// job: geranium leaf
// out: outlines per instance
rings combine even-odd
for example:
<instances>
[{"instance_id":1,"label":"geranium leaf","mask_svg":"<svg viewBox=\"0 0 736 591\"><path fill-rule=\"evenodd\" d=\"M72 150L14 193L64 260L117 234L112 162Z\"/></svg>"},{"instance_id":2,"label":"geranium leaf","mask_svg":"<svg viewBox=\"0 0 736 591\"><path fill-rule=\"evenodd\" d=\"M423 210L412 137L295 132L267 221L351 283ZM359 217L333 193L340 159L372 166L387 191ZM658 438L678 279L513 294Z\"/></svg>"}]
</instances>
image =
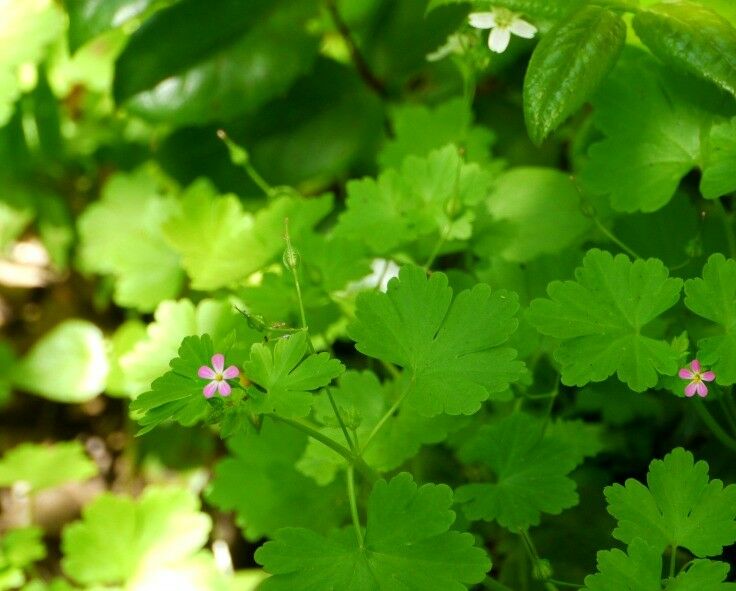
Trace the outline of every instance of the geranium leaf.
<instances>
[{"instance_id":1,"label":"geranium leaf","mask_svg":"<svg viewBox=\"0 0 736 591\"><path fill-rule=\"evenodd\" d=\"M712 254L703 269L703 277L688 280L685 284L685 303L688 308L698 315L716 324L721 334L704 338L698 341L699 358L703 363L713 367L716 372L718 382L724 385L736 384L736 301L736 261L727 259L720 253Z\"/></svg>"},{"instance_id":2,"label":"geranium leaf","mask_svg":"<svg viewBox=\"0 0 736 591\"><path fill-rule=\"evenodd\" d=\"M365 292L358 295L355 321L349 328L349 334L356 342L356 348L366 355L396 364L408 370L412 376L406 402L425 416L433 416L444 412L448 414L472 414L480 408L481 402L504 392L509 384L525 376L524 364L515 360L516 350L503 346L517 327L514 316L518 308L517 295L504 291L492 292L487 285L481 284L454 297L445 274L435 273L428 278L422 268L407 265L401 269L399 277L389 283L387 293Z\"/></svg>"},{"instance_id":3,"label":"geranium leaf","mask_svg":"<svg viewBox=\"0 0 736 591\"><path fill-rule=\"evenodd\" d=\"M634 391L643 391L655 385L659 374L673 375L677 369L678 354L667 342L645 335L646 326L678 301L682 283L680 279L668 278L668 271L658 259L632 261L624 255L613 256L609 253L595 249L587 252L582 265L575 272L575 281L555 281L549 284L547 291L550 299L535 299L530 305L528 318L541 333L561 339L562 343L555 352L555 359L562 365L562 380L564 384L581 386L591 382L603 381L614 373Z\"/></svg>"},{"instance_id":4,"label":"geranium leaf","mask_svg":"<svg viewBox=\"0 0 736 591\"><path fill-rule=\"evenodd\" d=\"M605 488L609 511L619 522L612 535L627 544L638 538L644 540L660 553L668 546L686 548L698 557L716 556L736 540L736 485L723 486L721 480L709 480L707 463L703 461L695 462L692 454L679 447L660 460L655 460L650 464L646 486L636 480L628 479L624 486L617 484Z\"/></svg>"},{"instance_id":5,"label":"geranium leaf","mask_svg":"<svg viewBox=\"0 0 736 591\"><path fill-rule=\"evenodd\" d=\"M208 495L208 500L224 511L235 510L237 521L247 539L254 541L264 536L274 536L283 527L307 527L323 533L342 524L348 510L344 496L344 485L340 482L330 486L319 486L311 479L295 470L294 464L302 454L307 443L307 436L290 427L265 419L259 433L254 430L231 437L227 442L230 456L220 461L215 467L214 476Z\"/></svg>"},{"instance_id":6,"label":"geranium leaf","mask_svg":"<svg viewBox=\"0 0 736 591\"><path fill-rule=\"evenodd\" d=\"M380 480L375 484L368 503L364 548L358 547L354 533L349 530L337 531L327 538L307 529L285 528L256 552L256 559L272 576L262 583L263 591L326 591L331 588L349 591L376 591L399 587L408 591L464 591L467 585L480 582L491 565L484 551L474 546L474 536L449 529L456 517L451 510L453 492L447 486L430 484L417 487L409 473L401 473L390 481Z\"/></svg>"},{"instance_id":7,"label":"geranium leaf","mask_svg":"<svg viewBox=\"0 0 736 591\"><path fill-rule=\"evenodd\" d=\"M344 366L338 360L330 358L328 352L307 355L308 347L306 332L301 332L278 339L274 347L264 344L256 344L252 346L250 360L243 365L247 379L263 388L265 394L253 400L253 408L256 412L265 413L275 412L280 415L288 417L303 417L308 413L314 401L315 396L312 392L327 385L344 371Z\"/></svg>"},{"instance_id":8,"label":"geranium leaf","mask_svg":"<svg viewBox=\"0 0 736 591\"><path fill-rule=\"evenodd\" d=\"M553 434L544 435L542 422L524 413L518 413L503 419L497 423L481 427L475 435L460 448L459 455L464 464L478 462L490 469L493 475L493 482L465 484L456 490L456 502L462 505L465 515L472 520L498 521L500 525L515 531L539 524L541 513L556 514L577 504L578 500L575 482L567 476L585 457L564 437Z\"/></svg>"}]
</instances>

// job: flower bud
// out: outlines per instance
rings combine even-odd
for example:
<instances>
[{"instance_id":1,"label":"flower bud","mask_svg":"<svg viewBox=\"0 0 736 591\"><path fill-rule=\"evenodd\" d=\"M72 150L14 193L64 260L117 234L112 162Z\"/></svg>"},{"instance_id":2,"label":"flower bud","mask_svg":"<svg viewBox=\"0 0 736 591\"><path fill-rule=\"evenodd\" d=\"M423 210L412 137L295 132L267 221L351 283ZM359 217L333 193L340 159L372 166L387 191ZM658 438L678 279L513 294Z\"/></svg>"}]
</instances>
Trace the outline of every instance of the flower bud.
<instances>
[{"instance_id":1,"label":"flower bud","mask_svg":"<svg viewBox=\"0 0 736 591\"><path fill-rule=\"evenodd\" d=\"M300 260L300 256L298 252L289 242L283 254L283 263L285 267L293 271L298 268Z\"/></svg>"},{"instance_id":2,"label":"flower bud","mask_svg":"<svg viewBox=\"0 0 736 591\"><path fill-rule=\"evenodd\" d=\"M535 565L533 571L533 579L541 581L545 581L551 578L553 574L553 570L549 561L545 559L539 559Z\"/></svg>"}]
</instances>

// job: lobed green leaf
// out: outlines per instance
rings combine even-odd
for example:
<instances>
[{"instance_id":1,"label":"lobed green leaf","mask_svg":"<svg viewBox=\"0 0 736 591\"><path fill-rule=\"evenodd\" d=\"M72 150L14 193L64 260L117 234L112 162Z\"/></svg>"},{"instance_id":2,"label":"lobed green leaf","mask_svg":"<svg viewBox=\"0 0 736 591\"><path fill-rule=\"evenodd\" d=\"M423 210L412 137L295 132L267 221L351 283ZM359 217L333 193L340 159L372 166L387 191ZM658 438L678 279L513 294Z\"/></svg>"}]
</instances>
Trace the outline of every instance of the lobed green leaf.
<instances>
[{"instance_id":1,"label":"lobed green leaf","mask_svg":"<svg viewBox=\"0 0 736 591\"><path fill-rule=\"evenodd\" d=\"M428 278L424 270L413 265L401 268L400 275L389 282L387 293L363 292L357 298L356 321L347 329L358 350L368 356L399 365L409 371L411 380L405 402L427 417L444 413L456 415L476 413L483 401L501 394L513 383L525 375L524 363L515 360L516 350L503 346L516 329L517 321L514 316L518 308L516 294L504 291L492 292L487 285L481 284L460 293L454 298L446 276L435 272Z\"/></svg>"},{"instance_id":2,"label":"lobed green leaf","mask_svg":"<svg viewBox=\"0 0 736 591\"><path fill-rule=\"evenodd\" d=\"M736 485L724 486L721 480L709 480L707 463L703 461L695 462L692 454L682 448L677 448L660 460L655 460L650 464L646 486L634 479L627 480L624 486L617 484L607 487L604 492L608 503L608 510L619 522L613 533L614 537L626 543L632 543L637 537L651 545L654 551L661 554L667 546L686 548L697 557L717 556L722 553L724 547L736 542Z\"/></svg>"},{"instance_id":3,"label":"lobed green leaf","mask_svg":"<svg viewBox=\"0 0 736 591\"><path fill-rule=\"evenodd\" d=\"M347 591L376 591L399 588L409 591L464 591L470 585L481 581L492 564L482 549L475 547L473 535L449 529L456 517L452 510L452 491L445 485L428 484L418 487L408 473L401 473L389 481L379 480L374 486L368 501L364 546L359 548L354 532L346 529L325 537L307 529L285 528L256 552L256 559L272 575L262 583L262 591L329 591L335 589Z\"/></svg>"},{"instance_id":4,"label":"lobed green leaf","mask_svg":"<svg viewBox=\"0 0 736 591\"><path fill-rule=\"evenodd\" d=\"M577 268L575 274L576 281L554 281L546 288L550 299L534 299L530 305L527 318L543 334L555 337L562 341L553 356L561 364L563 384L581 386L591 382L602 382L614 373L633 390L639 392L657 384L658 374L673 375L677 369L679 355L666 341L644 335L647 325L677 303L682 285L681 279L668 277L668 271L661 261L654 259L631 261L627 256L620 254L614 257L610 253L594 249L586 254L582 267Z\"/></svg>"}]
</instances>

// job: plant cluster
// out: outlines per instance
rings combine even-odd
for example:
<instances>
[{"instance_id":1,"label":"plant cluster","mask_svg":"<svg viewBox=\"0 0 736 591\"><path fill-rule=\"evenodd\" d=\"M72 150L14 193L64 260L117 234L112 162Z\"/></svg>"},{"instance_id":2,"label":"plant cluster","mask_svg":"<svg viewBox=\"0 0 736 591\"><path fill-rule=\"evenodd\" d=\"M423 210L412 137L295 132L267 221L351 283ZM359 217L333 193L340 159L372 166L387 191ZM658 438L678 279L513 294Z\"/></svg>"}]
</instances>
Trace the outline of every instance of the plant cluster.
<instances>
[{"instance_id":1,"label":"plant cluster","mask_svg":"<svg viewBox=\"0 0 736 591\"><path fill-rule=\"evenodd\" d=\"M0 588L28 591L565 591L735 591L736 484L736 417L736 6L727 0L430 0L66 0L7 0L0 8L0 320L9 331L0 343L0 481L5 509L0 525ZM93 487L79 514L52 528L39 517L44 498ZM56 413L62 425L16 423L39 405Z\"/></svg>"}]
</instances>

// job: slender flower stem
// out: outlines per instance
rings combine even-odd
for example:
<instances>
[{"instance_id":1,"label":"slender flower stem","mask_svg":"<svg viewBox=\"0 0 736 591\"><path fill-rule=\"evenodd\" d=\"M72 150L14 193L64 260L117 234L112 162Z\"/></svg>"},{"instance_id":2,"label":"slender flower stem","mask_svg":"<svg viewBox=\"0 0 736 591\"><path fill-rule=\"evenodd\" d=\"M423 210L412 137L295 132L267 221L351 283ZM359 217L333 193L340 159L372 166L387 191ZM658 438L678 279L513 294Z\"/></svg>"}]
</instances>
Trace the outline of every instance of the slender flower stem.
<instances>
[{"instance_id":1,"label":"slender flower stem","mask_svg":"<svg viewBox=\"0 0 736 591\"><path fill-rule=\"evenodd\" d=\"M300 314L301 327L308 332L308 327L303 299L298 272L298 260L293 261L285 261L293 276ZM289 229L289 221L287 217L284 220L284 239L286 242L285 260L293 257L298 259L298 255L292 244ZM310 350L314 353L314 349L310 339L308 339Z\"/></svg>"},{"instance_id":2,"label":"slender flower stem","mask_svg":"<svg viewBox=\"0 0 736 591\"><path fill-rule=\"evenodd\" d=\"M671 580L675 578L676 571L677 545L672 545L671 548L670 562L669 571L669 579Z\"/></svg>"},{"instance_id":3,"label":"slender flower stem","mask_svg":"<svg viewBox=\"0 0 736 591\"><path fill-rule=\"evenodd\" d=\"M539 559L535 548L532 542L527 530L520 530L519 534L530 557L535 562Z\"/></svg>"},{"instance_id":4,"label":"slender flower stem","mask_svg":"<svg viewBox=\"0 0 736 591\"><path fill-rule=\"evenodd\" d=\"M227 147L230 154L230 158L233 164L237 165L244 169L253 182L263 191L266 197L270 198L274 196L275 192L274 188L263 178L253 166L251 162L249 153L242 147L233 142L223 129L218 129L217 134L218 138L224 142Z\"/></svg>"},{"instance_id":5,"label":"slender flower stem","mask_svg":"<svg viewBox=\"0 0 736 591\"><path fill-rule=\"evenodd\" d=\"M351 514L353 525L354 527L359 548L364 549L364 540L358 513L354 479L354 469L352 465L347 468L347 486L350 504Z\"/></svg>"},{"instance_id":6,"label":"slender flower stem","mask_svg":"<svg viewBox=\"0 0 736 591\"><path fill-rule=\"evenodd\" d=\"M554 405L554 404L559 393L559 378L553 391L549 397L549 400L544 415L543 432L546 432L547 427L549 423Z\"/></svg>"},{"instance_id":7,"label":"slender flower stem","mask_svg":"<svg viewBox=\"0 0 736 591\"><path fill-rule=\"evenodd\" d=\"M710 413L702 401L697 400L693 402L695 408L700 417L716 438L726 447L736 452L736 440L729 435Z\"/></svg>"},{"instance_id":8,"label":"slender flower stem","mask_svg":"<svg viewBox=\"0 0 736 591\"><path fill-rule=\"evenodd\" d=\"M386 422L396 411L407 396L415 382L413 377L407 386L404 391L381 418L370 433L361 448L360 455L364 454L372 441L375 435L379 432Z\"/></svg>"},{"instance_id":9,"label":"slender flower stem","mask_svg":"<svg viewBox=\"0 0 736 591\"><path fill-rule=\"evenodd\" d=\"M541 561L535 546L527 530L520 530L519 534L524 544L524 546L533 564L533 568L540 572L539 565ZM556 586L575 588L583 588L585 585L549 578L545 578L543 581L547 589L551 590L556 589Z\"/></svg>"},{"instance_id":10,"label":"slender flower stem","mask_svg":"<svg viewBox=\"0 0 736 591\"><path fill-rule=\"evenodd\" d=\"M555 579L547 579L547 582L561 587L576 588L582 588L585 586L582 584L568 582Z\"/></svg>"},{"instance_id":11,"label":"slender flower stem","mask_svg":"<svg viewBox=\"0 0 736 591\"><path fill-rule=\"evenodd\" d=\"M334 413L337 419L342 432L352 453L357 453L356 445L355 444L347 429L346 425L343 420L330 389L329 387L326 387L325 390L330 403Z\"/></svg>"},{"instance_id":12,"label":"slender flower stem","mask_svg":"<svg viewBox=\"0 0 736 591\"><path fill-rule=\"evenodd\" d=\"M293 419L270 413L264 415L274 420L288 425L301 431L328 447L341 456L347 461L352 464L354 459L354 456L349 449L345 447L306 423Z\"/></svg>"},{"instance_id":13,"label":"slender flower stem","mask_svg":"<svg viewBox=\"0 0 736 591\"><path fill-rule=\"evenodd\" d=\"M440 251L446 240L445 233L443 230L440 235L431 252L427 260L423 266L425 273L429 272Z\"/></svg>"},{"instance_id":14,"label":"slender flower stem","mask_svg":"<svg viewBox=\"0 0 736 591\"><path fill-rule=\"evenodd\" d=\"M600 221L593 206L589 202L575 176L571 175L571 179L578 192L580 199L580 207L584 215L593 221L596 226L606 237L634 259L639 259L643 258L639 254L620 239Z\"/></svg>"},{"instance_id":15,"label":"slender flower stem","mask_svg":"<svg viewBox=\"0 0 736 591\"><path fill-rule=\"evenodd\" d=\"M463 163L463 158L459 157L457 163L453 194L445 209L451 220L458 214L462 207L460 199L460 181ZM426 274L430 271L432 266L449 236L451 226L448 225L441 228L439 237L423 267ZM460 150L458 156L463 155Z\"/></svg>"},{"instance_id":16,"label":"slender flower stem","mask_svg":"<svg viewBox=\"0 0 736 591\"><path fill-rule=\"evenodd\" d=\"M299 307L302 328L307 334L307 342L310 353L316 352L310 337L298 272L298 254L294 248L291 239L289 231L289 222L287 217L284 222L285 233L284 238L286 242L285 263L292 273ZM332 395L329 386L325 389L332 408L351 452L355 453L355 445L348 432L346 426Z\"/></svg>"},{"instance_id":17,"label":"slender flower stem","mask_svg":"<svg viewBox=\"0 0 736 591\"><path fill-rule=\"evenodd\" d=\"M642 257L635 251L620 239L599 220L594 214L591 218L599 230L610 240L629 255L635 259L641 259Z\"/></svg>"},{"instance_id":18,"label":"slender flower stem","mask_svg":"<svg viewBox=\"0 0 736 591\"><path fill-rule=\"evenodd\" d=\"M521 530L519 534L524 544L524 547L532 564L532 572L539 572L540 559L535 547L527 530ZM556 591L556 588L545 581L545 588L549 591Z\"/></svg>"},{"instance_id":19,"label":"slender flower stem","mask_svg":"<svg viewBox=\"0 0 736 591\"><path fill-rule=\"evenodd\" d=\"M397 379L401 376L401 372L397 368L396 366L389 362L382 360L380 360L382 366L386 369L393 379Z\"/></svg>"},{"instance_id":20,"label":"slender flower stem","mask_svg":"<svg viewBox=\"0 0 736 591\"><path fill-rule=\"evenodd\" d=\"M264 414L273 420L283 423L303 432L329 448L344 458L347 462L358 470L368 482L373 483L379 478L378 474L369 466L365 462L360 456L356 456L348 449L309 425L296 420L269 413Z\"/></svg>"}]
</instances>

